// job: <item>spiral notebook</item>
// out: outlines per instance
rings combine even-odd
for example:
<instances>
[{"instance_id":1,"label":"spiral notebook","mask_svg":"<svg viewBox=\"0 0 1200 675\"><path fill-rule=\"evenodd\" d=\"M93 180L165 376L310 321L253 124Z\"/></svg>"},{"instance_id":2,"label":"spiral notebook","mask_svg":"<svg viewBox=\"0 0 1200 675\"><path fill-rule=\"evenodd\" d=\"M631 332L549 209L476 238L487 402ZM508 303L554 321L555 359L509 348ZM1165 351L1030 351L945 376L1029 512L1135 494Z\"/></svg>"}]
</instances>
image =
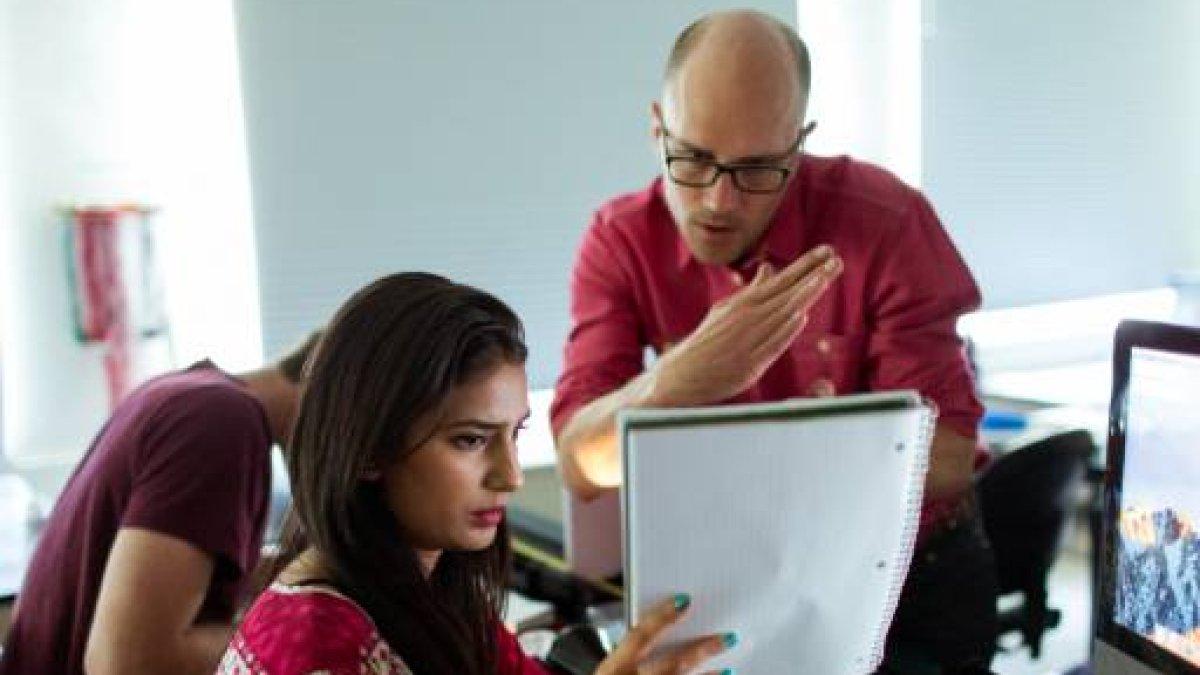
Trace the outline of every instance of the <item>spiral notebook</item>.
<instances>
[{"instance_id":1,"label":"spiral notebook","mask_svg":"<svg viewBox=\"0 0 1200 675\"><path fill-rule=\"evenodd\" d=\"M714 670L732 666L740 675L788 673L857 674L872 672L882 659L883 645L911 559L918 522L934 415L914 391L705 408L626 411L619 420L624 466L622 498L627 615L633 623L656 601L682 591L694 598L688 616L665 636L663 645L677 644L703 634L737 631L741 643L705 666Z\"/></svg>"}]
</instances>

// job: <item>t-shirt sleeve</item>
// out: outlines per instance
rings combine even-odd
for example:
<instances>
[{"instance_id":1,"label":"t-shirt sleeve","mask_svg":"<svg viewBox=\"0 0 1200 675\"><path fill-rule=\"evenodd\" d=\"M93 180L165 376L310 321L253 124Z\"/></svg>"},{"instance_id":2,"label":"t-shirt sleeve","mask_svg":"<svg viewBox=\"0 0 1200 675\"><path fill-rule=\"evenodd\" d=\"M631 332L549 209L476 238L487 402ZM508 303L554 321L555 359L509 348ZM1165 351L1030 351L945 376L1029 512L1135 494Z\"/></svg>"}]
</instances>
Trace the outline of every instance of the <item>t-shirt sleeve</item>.
<instances>
[{"instance_id":1,"label":"t-shirt sleeve","mask_svg":"<svg viewBox=\"0 0 1200 675\"><path fill-rule=\"evenodd\" d=\"M643 368L643 353L645 342L627 266L622 263L622 244L616 229L598 212L583 238L573 267L570 284L571 329L564 349L563 368L557 383L551 411L551 423L556 438L579 408L619 388L639 374Z\"/></svg>"},{"instance_id":2,"label":"t-shirt sleeve","mask_svg":"<svg viewBox=\"0 0 1200 675\"><path fill-rule=\"evenodd\" d=\"M957 320L965 313L978 308L981 296L975 281L926 198L914 191L911 196L910 208L882 240L872 269L871 312L874 324L868 347L868 376L871 390L916 389L939 406L939 421L967 438L975 438L982 409L962 342L957 333Z\"/></svg>"},{"instance_id":3,"label":"t-shirt sleeve","mask_svg":"<svg viewBox=\"0 0 1200 675\"><path fill-rule=\"evenodd\" d=\"M120 526L142 528L182 539L234 566L244 575L257 563L263 530L269 480L269 435L261 407L243 393L227 386L205 386L176 395L162 403L146 421L131 496Z\"/></svg>"}]
</instances>

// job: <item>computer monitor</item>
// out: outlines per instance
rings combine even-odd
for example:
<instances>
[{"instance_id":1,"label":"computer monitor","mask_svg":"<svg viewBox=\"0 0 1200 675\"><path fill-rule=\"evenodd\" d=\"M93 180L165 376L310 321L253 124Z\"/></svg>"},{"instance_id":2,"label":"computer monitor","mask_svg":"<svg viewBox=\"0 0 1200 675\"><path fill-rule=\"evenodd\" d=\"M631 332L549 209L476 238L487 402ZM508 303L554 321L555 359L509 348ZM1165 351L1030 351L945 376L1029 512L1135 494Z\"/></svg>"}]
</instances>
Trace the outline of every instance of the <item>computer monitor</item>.
<instances>
[{"instance_id":1,"label":"computer monitor","mask_svg":"<svg viewBox=\"0 0 1200 675\"><path fill-rule=\"evenodd\" d=\"M1113 390L1111 398L1104 511L1104 545L1099 583L1094 668L1097 675L1160 673L1200 674L1200 501L1200 329L1145 322L1122 322L1115 341Z\"/></svg>"}]
</instances>

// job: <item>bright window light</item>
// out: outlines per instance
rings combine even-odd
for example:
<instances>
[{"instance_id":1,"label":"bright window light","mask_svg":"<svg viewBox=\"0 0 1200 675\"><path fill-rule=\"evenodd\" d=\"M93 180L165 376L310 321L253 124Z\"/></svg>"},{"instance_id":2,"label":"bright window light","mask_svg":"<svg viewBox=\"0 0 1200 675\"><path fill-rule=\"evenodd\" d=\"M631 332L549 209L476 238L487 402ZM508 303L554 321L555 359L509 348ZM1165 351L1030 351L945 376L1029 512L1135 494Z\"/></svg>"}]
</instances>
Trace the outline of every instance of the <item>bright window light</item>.
<instances>
[{"instance_id":1,"label":"bright window light","mask_svg":"<svg viewBox=\"0 0 1200 675\"><path fill-rule=\"evenodd\" d=\"M138 5L138 11L126 14L126 38L115 42L123 51L121 60L127 76L120 79L126 88L121 94L127 105L122 114L126 136L140 147L137 152L148 167L162 168L146 198L159 200L163 208L158 220L169 315L171 319L176 366L209 356L225 369L240 370L259 366L263 360L256 259L250 207L248 168L232 3ZM150 59L146 54L162 54L164 58Z\"/></svg>"},{"instance_id":2,"label":"bright window light","mask_svg":"<svg viewBox=\"0 0 1200 675\"><path fill-rule=\"evenodd\" d=\"M887 167L910 185L921 185L922 106L922 0L857 0L849 2L828 2L817 0L799 0L797 4L797 29L809 47L813 64L813 89L810 99L810 116L820 124L806 147L814 153L828 155L846 154Z\"/></svg>"},{"instance_id":3,"label":"bright window light","mask_svg":"<svg viewBox=\"0 0 1200 675\"><path fill-rule=\"evenodd\" d=\"M1172 318L1177 302L1177 292L1169 287L1149 290L1107 295L1021 307L979 311L963 317L958 324L960 333L971 340L976 350L977 360L989 371L1033 368L1109 359L1117 324L1123 319L1135 319L1167 321Z\"/></svg>"}]
</instances>

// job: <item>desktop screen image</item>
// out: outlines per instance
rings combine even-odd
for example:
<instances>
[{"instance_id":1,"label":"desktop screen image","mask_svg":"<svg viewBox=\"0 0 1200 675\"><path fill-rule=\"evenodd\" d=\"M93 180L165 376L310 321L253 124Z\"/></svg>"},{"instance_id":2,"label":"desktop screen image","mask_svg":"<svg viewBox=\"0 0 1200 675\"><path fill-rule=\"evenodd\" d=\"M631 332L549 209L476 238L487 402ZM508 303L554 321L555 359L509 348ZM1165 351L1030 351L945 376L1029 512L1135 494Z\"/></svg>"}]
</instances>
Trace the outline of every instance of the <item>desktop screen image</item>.
<instances>
[{"instance_id":1,"label":"desktop screen image","mask_svg":"<svg viewBox=\"0 0 1200 675\"><path fill-rule=\"evenodd\" d=\"M1114 601L1115 622L1194 665L1200 666L1200 511L1200 387L1200 357L1136 347L1132 349L1126 415L1126 438L1117 535L1116 585Z\"/></svg>"}]
</instances>

